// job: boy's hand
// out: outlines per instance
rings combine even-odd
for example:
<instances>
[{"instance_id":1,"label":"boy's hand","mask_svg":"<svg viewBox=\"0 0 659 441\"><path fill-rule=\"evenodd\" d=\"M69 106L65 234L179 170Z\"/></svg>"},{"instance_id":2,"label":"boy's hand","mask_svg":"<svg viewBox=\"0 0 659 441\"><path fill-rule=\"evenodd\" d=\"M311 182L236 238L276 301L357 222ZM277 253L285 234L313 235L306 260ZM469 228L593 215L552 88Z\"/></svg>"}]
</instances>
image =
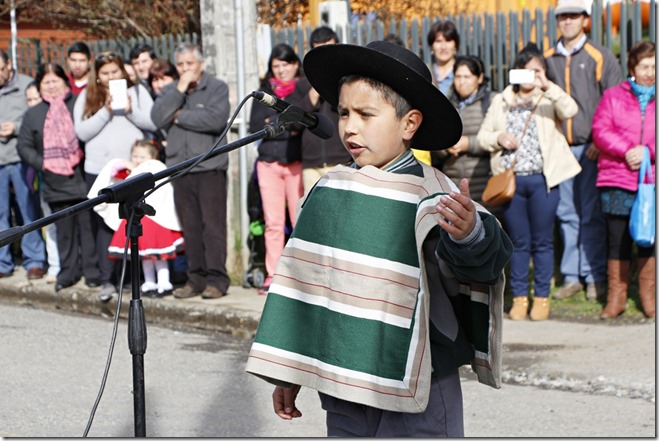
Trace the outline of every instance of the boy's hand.
<instances>
[{"instance_id":1,"label":"boy's hand","mask_svg":"<svg viewBox=\"0 0 659 441\"><path fill-rule=\"evenodd\" d=\"M438 221L439 226L458 240L465 238L471 232L475 225L477 215L475 206L470 196L468 179L464 178L459 182L460 193L451 192L449 196L442 196L439 203L436 207L438 211L442 216Z\"/></svg>"},{"instance_id":2,"label":"boy's hand","mask_svg":"<svg viewBox=\"0 0 659 441\"><path fill-rule=\"evenodd\" d=\"M274 409L275 413L281 418L287 420L292 420L290 419L301 417L302 413L295 407L295 401L301 387L298 385L294 385L290 388L285 388L278 386L275 389L272 396Z\"/></svg>"}]
</instances>

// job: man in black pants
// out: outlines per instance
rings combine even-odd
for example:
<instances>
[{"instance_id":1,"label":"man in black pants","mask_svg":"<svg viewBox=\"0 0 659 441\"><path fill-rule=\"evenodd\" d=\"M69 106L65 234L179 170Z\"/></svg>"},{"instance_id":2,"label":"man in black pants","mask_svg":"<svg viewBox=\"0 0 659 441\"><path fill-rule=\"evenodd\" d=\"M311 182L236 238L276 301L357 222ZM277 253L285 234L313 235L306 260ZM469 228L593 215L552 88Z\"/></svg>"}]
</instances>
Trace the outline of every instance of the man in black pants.
<instances>
[{"instance_id":1,"label":"man in black pants","mask_svg":"<svg viewBox=\"0 0 659 441\"><path fill-rule=\"evenodd\" d=\"M220 155L200 163L184 176L173 181L176 210L183 229L188 266L188 281L185 286L174 291L175 298L188 298L201 294L202 298L218 298L226 295L230 282L225 265L227 256L226 203L227 194L226 175L228 155ZM175 51L175 62L180 78L174 83L167 86L156 100L152 109L151 117L156 126L167 131L166 165L171 166L206 152L215 142L224 129L230 113L228 90L226 83L204 72L204 60L199 46L189 43L183 43Z\"/></svg>"}]
</instances>

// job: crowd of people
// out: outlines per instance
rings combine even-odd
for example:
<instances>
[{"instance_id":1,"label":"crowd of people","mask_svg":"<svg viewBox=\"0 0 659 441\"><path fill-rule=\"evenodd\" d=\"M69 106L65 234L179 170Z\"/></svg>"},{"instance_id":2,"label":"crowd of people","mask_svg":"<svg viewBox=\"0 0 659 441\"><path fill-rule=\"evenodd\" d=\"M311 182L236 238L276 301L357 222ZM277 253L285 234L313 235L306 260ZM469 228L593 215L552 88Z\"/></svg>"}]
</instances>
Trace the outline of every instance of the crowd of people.
<instances>
[{"instance_id":1,"label":"crowd of people","mask_svg":"<svg viewBox=\"0 0 659 441\"><path fill-rule=\"evenodd\" d=\"M629 78L625 79L614 54L585 35L590 13L585 1L561 0L555 11L561 39L543 54L531 42L518 53L511 68L531 70L535 80L492 91L484 62L474 55L458 55L461 38L453 22L441 19L431 26L426 39L433 52L428 68L432 84L445 95L461 117L463 129L458 141L447 149L433 149L432 144L411 149L417 159L440 170L457 185L467 177L471 198L497 216L514 245L509 282L513 297L510 319L546 320L550 315L549 298L554 269L554 226L559 224L563 253L559 262L563 283L553 297L562 300L584 291L589 300L607 301L601 318L617 317L625 310L633 254L638 256L638 286L644 314L655 317L655 249L633 245L628 226L644 149L649 151L654 175L655 145L655 44L641 40L628 51ZM0 190L6 194L0 206L0 230L10 227L12 208L24 224L95 196L99 188L130 177L134 171L176 165L206 151L226 128L217 122L229 120L228 85L205 72L200 46L184 42L176 50L173 61L158 59L152 47L137 44L125 61L115 50L92 55L84 41L69 46L66 68L52 62L40 65L34 80L15 71L5 51L0 53L0 140L4 145L0 159ZM230 283L225 263L227 254L226 198L228 160L225 154L201 163L160 192L149 197L159 214L145 217L144 236L168 238L143 248L144 295L215 298L226 296ZM266 295L286 241L287 228L296 226L298 201L334 166L353 164L353 158L337 131L330 139L321 139L294 123L277 137L259 142L255 168L265 223L265 281L258 293ZM86 211L24 236L21 241L23 263L29 279L47 278L57 292L83 279L88 287L100 287L99 296L105 302L115 295L118 281L117 249L125 238L117 207L104 204L91 212ZM301 59L291 46L280 43L273 48L259 89L308 111L322 113L338 126L342 115L306 78ZM488 206L481 198L489 177L512 168L517 186L512 200L502 206ZM276 111L255 101L250 117L250 131L255 132L277 118ZM310 48L341 43L333 30L322 25L310 34ZM126 106L113 107L109 83L123 79L128 87ZM0 249L0 277L11 276L15 265L9 245ZM404 45L392 36L385 40Z\"/></svg>"},{"instance_id":2,"label":"crowd of people","mask_svg":"<svg viewBox=\"0 0 659 441\"><path fill-rule=\"evenodd\" d=\"M0 50L0 134L4 147L0 174L6 196L2 199L0 229L9 228L11 222L28 223L97 196L100 189L144 172L155 173L206 151L225 129L216 123L228 120L230 107L227 84L204 72L204 61L200 46L189 43L181 43L174 53L174 62L157 58L151 46L138 45L131 50L129 59L125 60L115 51L103 51L93 56L87 44L79 41L68 47L66 67L50 62L39 65L34 79L17 72L6 52ZM201 294L202 298L218 298L226 294L230 281L226 269L226 156L204 162L173 183L168 183L146 198L145 202L155 208L155 214L147 212L143 219L139 247L144 282L141 287L144 296L160 297L172 294L179 299ZM126 243L126 217L117 204L104 204L62 219L44 229L26 234L21 241L22 263L30 280L45 278L58 292L81 281L91 288L97 288L100 299L106 302L116 294L120 267L118 263ZM11 247L6 245L0 251L0 277L11 277L15 267ZM125 83L125 96L119 98L110 86ZM182 282L182 287L174 290L174 282Z\"/></svg>"}]
</instances>

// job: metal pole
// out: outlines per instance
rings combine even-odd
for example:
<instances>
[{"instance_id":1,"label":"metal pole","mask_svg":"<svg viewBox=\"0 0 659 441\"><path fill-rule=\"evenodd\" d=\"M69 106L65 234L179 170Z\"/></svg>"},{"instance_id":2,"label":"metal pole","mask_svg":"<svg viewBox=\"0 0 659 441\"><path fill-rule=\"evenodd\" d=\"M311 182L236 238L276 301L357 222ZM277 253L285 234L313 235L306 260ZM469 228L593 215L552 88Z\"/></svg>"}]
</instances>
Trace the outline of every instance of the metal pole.
<instances>
[{"instance_id":1,"label":"metal pole","mask_svg":"<svg viewBox=\"0 0 659 441\"><path fill-rule=\"evenodd\" d=\"M248 161L246 149L240 149L239 154L240 210L240 233L242 249L246 245L248 236L249 226L247 201L248 179ZM242 0L234 0L235 15L236 39L237 87L237 96L242 97L246 95L245 89L244 48L244 34L243 25ZM245 109L242 108L238 118L238 128L239 138L244 138L247 133L247 126L245 114ZM247 253L243 253L242 258L244 268L247 268Z\"/></svg>"},{"instance_id":2,"label":"metal pole","mask_svg":"<svg viewBox=\"0 0 659 441\"><path fill-rule=\"evenodd\" d=\"M18 67L17 62L17 32L16 15L15 4L14 0L11 0L10 5L11 9L10 10L10 17L11 39L11 49L12 65L16 72Z\"/></svg>"}]
</instances>

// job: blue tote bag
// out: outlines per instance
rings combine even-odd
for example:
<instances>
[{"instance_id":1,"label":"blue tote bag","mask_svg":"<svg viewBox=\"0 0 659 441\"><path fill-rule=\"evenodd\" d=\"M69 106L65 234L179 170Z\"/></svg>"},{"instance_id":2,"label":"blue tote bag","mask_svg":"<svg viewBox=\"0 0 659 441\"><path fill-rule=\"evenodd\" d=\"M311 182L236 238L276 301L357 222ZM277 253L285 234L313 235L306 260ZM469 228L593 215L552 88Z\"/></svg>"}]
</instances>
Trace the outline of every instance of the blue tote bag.
<instances>
[{"instance_id":1,"label":"blue tote bag","mask_svg":"<svg viewBox=\"0 0 659 441\"><path fill-rule=\"evenodd\" d=\"M654 245L655 239L655 186L653 178L649 149L645 146L639 174L639 182L637 194L631 210L629 226L630 235L637 245L644 247L650 247ZM646 183L646 175L648 183Z\"/></svg>"}]
</instances>

